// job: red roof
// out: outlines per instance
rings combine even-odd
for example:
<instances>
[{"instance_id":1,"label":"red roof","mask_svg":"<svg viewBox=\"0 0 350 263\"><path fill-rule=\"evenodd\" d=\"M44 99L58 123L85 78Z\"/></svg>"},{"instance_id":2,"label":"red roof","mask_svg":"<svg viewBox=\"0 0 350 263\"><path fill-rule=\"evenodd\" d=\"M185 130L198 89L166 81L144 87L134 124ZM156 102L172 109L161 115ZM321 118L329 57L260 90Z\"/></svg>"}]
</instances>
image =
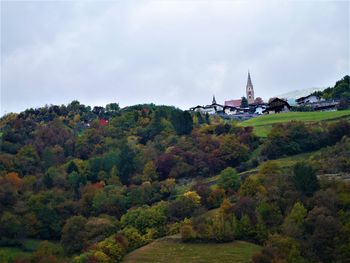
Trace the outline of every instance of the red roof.
<instances>
[{"instance_id":1,"label":"red roof","mask_svg":"<svg viewBox=\"0 0 350 263\"><path fill-rule=\"evenodd\" d=\"M241 105L241 99L235 99L237 100L233 100L225 101L225 106L229 106L239 108Z\"/></svg>"}]
</instances>

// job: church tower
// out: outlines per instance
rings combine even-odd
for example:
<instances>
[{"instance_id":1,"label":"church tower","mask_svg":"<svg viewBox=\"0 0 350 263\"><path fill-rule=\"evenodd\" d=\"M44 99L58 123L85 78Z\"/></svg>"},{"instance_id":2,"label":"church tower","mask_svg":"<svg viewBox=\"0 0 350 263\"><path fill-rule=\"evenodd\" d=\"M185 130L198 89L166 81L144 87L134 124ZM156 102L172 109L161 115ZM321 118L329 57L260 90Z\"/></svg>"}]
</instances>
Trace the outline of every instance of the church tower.
<instances>
[{"instance_id":1,"label":"church tower","mask_svg":"<svg viewBox=\"0 0 350 263\"><path fill-rule=\"evenodd\" d=\"M246 89L246 97L248 101L248 104L253 104L254 102L254 92L253 85L251 81L250 73L248 70L248 77Z\"/></svg>"},{"instance_id":2,"label":"church tower","mask_svg":"<svg viewBox=\"0 0 350 263\"><path fill-rule=\"evenodd\" d=\"M216 104L215 94L214 96L213 94L212 105L215 104Z\"/></svg>"}]
</instances>

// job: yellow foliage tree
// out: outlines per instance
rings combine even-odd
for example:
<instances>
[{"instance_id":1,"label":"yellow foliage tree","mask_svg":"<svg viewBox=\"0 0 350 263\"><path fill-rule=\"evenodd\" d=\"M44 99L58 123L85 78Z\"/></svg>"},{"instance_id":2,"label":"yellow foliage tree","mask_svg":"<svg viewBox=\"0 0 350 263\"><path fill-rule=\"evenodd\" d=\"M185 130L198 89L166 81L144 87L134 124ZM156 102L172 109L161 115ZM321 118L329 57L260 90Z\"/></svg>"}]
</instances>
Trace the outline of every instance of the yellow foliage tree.
<instances>
[{"instance_id":1,"label":"yellow foliage tree","mask_svg":"<svg viewBox=\"0 0 350 263\"><path fill-rule=\"evenodd\" d=\"M185 193L184 192L184 197L188 198L189 199L194 203L196 204L200 204L201 197L194 191L189 191Z\"/></svg>"},{"instance_id":2,"label":"yellow foliage tree","mask_svg":"<svg viewBox=\"0 0 350 263\"><path fill-rule=\"evenodd\" d=\"M156 169L156 168L153 161L148 161L145 165L143 171L142 180L145 181L152 181L157 180L158 176Z\"/></svg>"}]
</instances>

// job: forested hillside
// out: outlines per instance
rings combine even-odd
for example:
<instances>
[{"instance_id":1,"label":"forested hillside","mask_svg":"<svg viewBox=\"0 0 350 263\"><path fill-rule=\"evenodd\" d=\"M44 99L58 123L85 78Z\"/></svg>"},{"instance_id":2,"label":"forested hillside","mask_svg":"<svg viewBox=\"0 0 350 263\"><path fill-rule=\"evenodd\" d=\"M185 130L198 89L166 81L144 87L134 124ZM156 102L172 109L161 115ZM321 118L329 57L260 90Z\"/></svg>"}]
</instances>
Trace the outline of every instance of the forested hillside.
<instances>
[{"instance_id":1,"label":"forested hillside","mask_svg":"<svg viewBox=\"0 0 350 263\"><path fill-rule=\"evenodd\" d=\"M319 96L324 99L336 99L340 100L340 104L338 108L345 109L350 107L350 76L346 74L341 80L337 81L333 87L329 87L325 89L322 91L317 91L311 94L313 94Z\"/></svg>"},{"instance_id":2,"label":"forested hillside","mask_svg":"<svg viewBox=\"0 0 350 263\"><path fill-rule=\"evenodd\" d=\"M0 247L0 261L35 262L119 262L128 253L161 237L181 233L183 242L219 243L242 239L265 247L253 257L254 262L348 262L350 247L350 185L345 179L333 180L329 174L341 175L350 173L350 123L346 120L323 123L284 122L274 125L265 139L256 136L252 127L243 127L219 118L193 114L170 106L138 105L121 109L114 103L101 107L91 108L74 101L66 106L49 106L4 116L0 121L1 150L0 155ZM280 167L278 158L313 152L311 157L290 167ZM11 255L6 252L8 248L15 248L29 253ZM35 240L40 243L32 250L26 247L27 240ZM209 183L209 178L217 176L217 183Z\"/></svg>"}]
</instances>

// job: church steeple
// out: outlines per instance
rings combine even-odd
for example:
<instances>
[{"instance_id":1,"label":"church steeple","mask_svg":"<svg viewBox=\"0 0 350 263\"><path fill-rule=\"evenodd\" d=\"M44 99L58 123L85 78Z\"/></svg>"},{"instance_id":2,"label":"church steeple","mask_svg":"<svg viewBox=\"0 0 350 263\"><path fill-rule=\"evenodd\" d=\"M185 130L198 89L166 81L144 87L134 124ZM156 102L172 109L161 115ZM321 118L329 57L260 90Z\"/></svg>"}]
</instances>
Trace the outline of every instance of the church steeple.
<instances>
[{"instance_id":1,"label":"church steeple","mask_svg":"<svg viewBox=\"0 0 350 263\"><path fill-rule=\"evenodd\" d=\"M248 70L248 77L246 89L246 95L248 102L248 104L253 104L254 102L254 92L253 85L251 79L250 73Z\"/></svg>"},{"instance_id":2,"label":"church steeple","mask_svg":"<svg viewBox=\"0 0 350 263\"><path fill-rule=\"evenodd\" d=\"M213 94L212 104L216 104L215 94L214 96Z\"/></svg>"},{"instance_id":3,"label":"church steeple","mask_svg":"<svg viewBox=\"0 0 350 263\"><path fill-rule=\"evenodd\" d=\"M250 73L248 70L248 77L247 86L253 86L251 80Z\"/></svg>"}]
</instances>

